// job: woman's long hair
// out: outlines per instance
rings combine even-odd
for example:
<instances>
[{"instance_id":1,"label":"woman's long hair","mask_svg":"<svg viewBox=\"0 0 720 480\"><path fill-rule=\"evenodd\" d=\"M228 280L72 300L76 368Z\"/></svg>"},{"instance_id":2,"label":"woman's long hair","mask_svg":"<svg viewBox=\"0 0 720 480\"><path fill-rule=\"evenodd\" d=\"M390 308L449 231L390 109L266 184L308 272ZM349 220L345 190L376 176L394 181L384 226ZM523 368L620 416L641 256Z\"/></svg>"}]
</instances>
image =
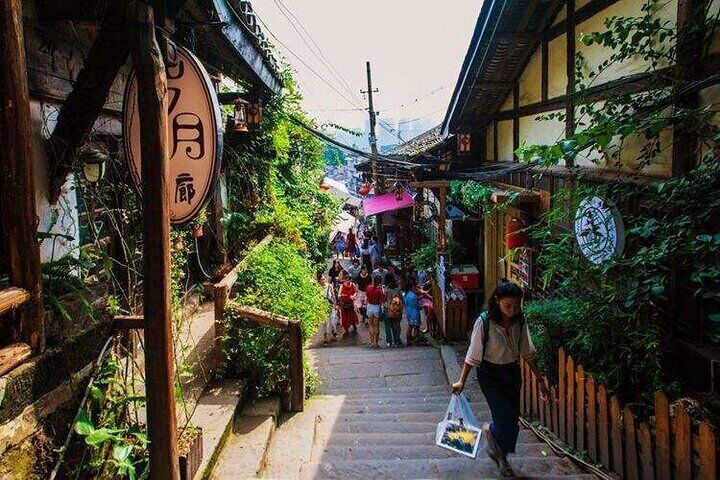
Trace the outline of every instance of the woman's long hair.
<instances>
[{"instance_id":1,"label":"woman's long hair","mask_svg":"<svg viewBox=\"0 0 720 480\"><path fill-rule=\"evenodd\" d=\"M388 289L393 289L397 288L397 281L394 274L390 273L388 273L385 278L385 283Z\"/></svg>"},{"instance_id":2,"label":"woman's long hair","mask_svg":"<svg viewBox=\"0 0 720 480\"><path fill-rule=\"evenodd\" d=\"M499 304L500 299L509 297L514 298L521 302L523 297L523 290L517 285L504 278L499 281L499 282L488 302L488 311L489 319L495 323L502 323L502 313ZM512 320L515 323L524 321L524 315L521 308Z\"/></svg>"}]
</instances>

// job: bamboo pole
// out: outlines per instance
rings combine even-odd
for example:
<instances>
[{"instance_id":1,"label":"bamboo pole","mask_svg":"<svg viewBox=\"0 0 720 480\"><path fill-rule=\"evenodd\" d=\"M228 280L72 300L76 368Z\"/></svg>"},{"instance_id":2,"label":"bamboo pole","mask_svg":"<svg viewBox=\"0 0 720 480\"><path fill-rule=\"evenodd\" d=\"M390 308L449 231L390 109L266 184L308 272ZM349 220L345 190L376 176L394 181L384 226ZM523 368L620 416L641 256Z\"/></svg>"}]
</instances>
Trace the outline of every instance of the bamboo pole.
<instances>
[{"instance_id":1,"label":"bamboo pole","mask_svg":"<svg viewBox=\"0 0 720 480\"><path fill-rule=\"evenodd\" d=\"M146 322L145 335L147 406L150 464L150 477L154 479L178 479L179 475L174 390L174 366L172 336L170 287L170 228L168 191L170 180L168 147L167 82L163 59L155 35L155 22L152 8L141 2L136 1L129 4L133 33L132 59L138 83L138 98L141 127L141 150L143 219L144 315Z\"/></svg>"}]
</instances>

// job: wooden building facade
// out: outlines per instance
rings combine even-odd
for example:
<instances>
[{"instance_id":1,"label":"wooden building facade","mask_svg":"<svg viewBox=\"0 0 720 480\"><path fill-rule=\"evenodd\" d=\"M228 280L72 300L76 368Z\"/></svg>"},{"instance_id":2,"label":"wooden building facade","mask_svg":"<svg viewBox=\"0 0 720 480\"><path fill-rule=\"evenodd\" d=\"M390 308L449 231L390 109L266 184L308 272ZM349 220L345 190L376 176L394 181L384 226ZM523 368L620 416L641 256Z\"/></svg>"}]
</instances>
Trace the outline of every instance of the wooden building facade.
<instances>
[{"instance_id":1,"label":"wooden building facade","mask_svg":"<svg viewBox=\"0 0 720 480\"><path fill-rule=\"evenodd\" d=\"M611 49L580 41L580 35L606 30L605 20L614 17L642 17L646 13L641 9L649 2L633 0L489 0L484 2L442 127L444 137L469 135L473 149L463 157L471 165L520 163L517 152L522 145L552 145L572 133L579 118L581 105L576 104L576 55L581 54L584 60L583 71L600 71L583 92L583 101L599 104L618 95L641 94L658 85L658 74L650 73L649 62L639 56L603 67L613 53ZM499 278L506 277L536 292L539 273L531 258L510 259L505 243L507 223L519 220L530 225L552 206L551 196L559 190L573 187L578 176L600 183L619 180L644 185L651 185L687 172L696 164L694 139L680 128L670 125L660 133L658 153L650 164L639 165L636 161L647 142L640 136L630 136L623 143L617 159L611 161L598 155L579 155L571 162L548 168L536 168L506 176L491 184L495 190L492 201L499 202L514 191L519 201L484 220L484 282L487 295ZM698 45L689 40L700 11L717 16L718 2L673 0L655 3L648 18L670 23L677 32L676 61L659 65L660 76L681 85L693 81L704 84L688 98L669 103L666 108L679 108L684 101L696 106L707 106L714 112L720 99L720 88L717 81L720 39L716 29L710 44ZM693 347L690 341L683 350L686 362L700 369L706 381L697 386L708 390L718 377L710 372L720 358L716 351ZM683 310L672 314L686 316L685 320L700 330L709 312ZM692 295L680 285L673 294L678 298Z\"/></svg>"},{"instance_id":2,"label":"wooden building facade","mask_svg":"<svg viewBox=\"0 0 720 480\"><path fill-rule=\"evenodd\" d=\"M130 287L130 273L127 266L128 247L142 249L142 240L155 238L142 225L142 216L150 215L136 198L123 150L122 108L125 85L133 64L147 58L137 53L138 26L147 25L160 36L161 32L199 57L208 73L219 81L222 76L247 86L247 96L263 99L280 91L282 84L276 65L248 2L231 0L179 0L155 3L161 7L155 20L133 18L133 11L150 10L153 2L62 0L1 0L0 9L0 141L4 147L0 157L0 431L0 477L17 457L13 449L28 442L41 428L51 432L58 415L62 417L60 432L67 428L67 414L79 400L95 360L113 326L106 309L108 296L118 300L123 310L142 310L142 284L117 292L109 284L93 284L87 298L102 314L93 318L70 296L48 299L52 292L41 289L48 266L66 258L76 261L94 253L88 233L114 250L115 264L105 264L121 287ZM122 185L110 198L81 198L82 194L98 192L82 174L81 158L89 152L101 152L105 177L98 181ZM163 259L171 245L155 241L155 250L147 254L158 261L157 272L163 272ZM165 280L151 274L144 279L161 290ZM219 189L210 208L222 213L222 202ZM46 306L54 301L65 314L50 313ZM124 237L132 229L138 244L130 244ZM145 304L145 311L153 312L156 306ZM214 216L215 226L219 229L219 216ZM111 221L112 214L122 221Z\"/></svg>"}]
</instances>

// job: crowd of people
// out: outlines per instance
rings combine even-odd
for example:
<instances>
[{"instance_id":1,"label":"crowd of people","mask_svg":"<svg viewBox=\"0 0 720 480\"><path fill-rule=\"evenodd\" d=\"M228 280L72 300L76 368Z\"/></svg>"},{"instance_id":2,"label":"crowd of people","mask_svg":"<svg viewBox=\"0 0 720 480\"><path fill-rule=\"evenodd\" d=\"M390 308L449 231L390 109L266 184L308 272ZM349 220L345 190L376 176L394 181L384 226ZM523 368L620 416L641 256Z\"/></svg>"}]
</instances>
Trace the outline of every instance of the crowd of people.
<instances>
[{"instance_id":1,"label":"crowd of people","mask_svg":"<svg viewBox=\"0 0 720 480\"><path fill-rule=\"evenodd\" d=\"M351 228L346 235L339 234L333 244L337 256L324 278L325 288L325 297L331 306L331 312L324 331L324 345L337 336L356 334L359 323L368 328L371 348L380 348L380 323L384 326L386 346L391 348L414 344L418 341L423 316L429 328L433 320L434 312L432 298L425 283L419 283L418 279L426 282L427 276L424 272L404 271L383 259L381 245L368 229L357 237ZM403 319L407 321L406 344L401 341ZM351 264L343 267L340 257L347 257Z\"/></svg>"}]
</instances>

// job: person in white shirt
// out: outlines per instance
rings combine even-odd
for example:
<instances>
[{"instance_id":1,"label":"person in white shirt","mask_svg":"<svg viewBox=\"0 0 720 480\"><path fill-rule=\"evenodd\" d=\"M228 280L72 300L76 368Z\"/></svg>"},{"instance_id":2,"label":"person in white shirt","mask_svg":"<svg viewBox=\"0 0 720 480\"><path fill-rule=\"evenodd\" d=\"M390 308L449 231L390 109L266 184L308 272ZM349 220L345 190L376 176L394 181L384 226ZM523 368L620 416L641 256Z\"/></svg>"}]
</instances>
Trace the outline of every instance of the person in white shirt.
<instances>
[{"instance_id":1,"label":"person in white shirt","mask_svg":"<svg viewBox=\"0 0 720 480\"><path fill-rule=\"evenodd\" d=\"M519 286L503 278L493 293L488 303L488 310L480 315L474 325L470 346L467 353L460 377L452 386L453 393L459 394L464 389L467 378L473 367L477 367L478 382L490 408L493 422L483 426L483 435L486 440L486 451L504 476L515 476L506 456L515 452L519 429L521 378L519 360L521 355L539 379L541 375L535 363L536 352L521 307L523 293ZM538 382L543 400L547 400L547 386L542 382Z\"/></svg>"}]
</instances>

